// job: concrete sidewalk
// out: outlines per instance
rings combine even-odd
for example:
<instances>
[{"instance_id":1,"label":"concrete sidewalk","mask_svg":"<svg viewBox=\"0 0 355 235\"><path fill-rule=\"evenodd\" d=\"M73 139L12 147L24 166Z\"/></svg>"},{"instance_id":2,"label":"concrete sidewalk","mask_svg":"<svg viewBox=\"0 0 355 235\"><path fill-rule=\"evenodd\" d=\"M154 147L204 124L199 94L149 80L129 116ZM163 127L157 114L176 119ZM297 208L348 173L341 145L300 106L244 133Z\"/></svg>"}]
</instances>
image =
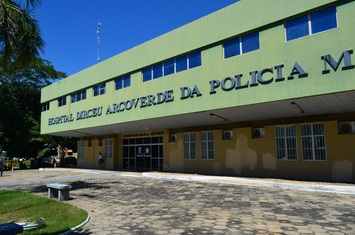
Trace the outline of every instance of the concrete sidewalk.
<instances>
[{"instance_id":1,"label":"concrete sidewalk","mask_svg":"<svg viewBox=\"0 0 355 235\"><path fill-rule=\"evenodd\" d=\"M168 173L160 172L145 172L141 174L145 177L160 179L172 179L188 181L205 182L211 183L234 184L238 185L261 186L274 187L279 188L296 190L321 192L332 193L346 194L355 196L355 185L353 184L334 183L316 182L312 182L291 180L287 180L267 178L254 178L236 177L218 176L214 176L191 174Z\"/></svg>"}]
</instances>

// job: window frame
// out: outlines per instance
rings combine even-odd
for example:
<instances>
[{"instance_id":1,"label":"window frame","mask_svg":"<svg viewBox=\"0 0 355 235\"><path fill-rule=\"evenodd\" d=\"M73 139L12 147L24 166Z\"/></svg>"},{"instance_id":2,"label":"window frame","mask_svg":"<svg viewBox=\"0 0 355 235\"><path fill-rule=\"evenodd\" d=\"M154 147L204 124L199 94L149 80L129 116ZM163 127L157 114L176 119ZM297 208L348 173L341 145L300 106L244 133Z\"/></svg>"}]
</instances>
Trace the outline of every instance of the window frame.
<instances>
[{"instance_id":1,"label":"window frame","mask_svg":"<svg viewBox=\"0 0 355 235\"><path fill-rule=\"evenodd\" d=\"M79 91L78 91L71 94L71 103L79 102L79 101L87 99L86 98L86 89L84 89Z\"/></svg>"},{"instance_id":2,"label":"window frame","mask_svg":"<svg viewBox=\"0 0 355 235\"><path fill-rule=\"evenodd\" d=\"M177 73L187 70L202 66L202 52L203 51L199 50L173 58L167 60L151 66L145 68L141 70L142 76L142 81L145 82Z\"/></svg>"},{"instance_id":3,"label":"window frame","mask_svg":"<svg viewBox=\"0 0 355 235\"><path fill-rule=\"evenodd\" d=\"M41 107L41 112L44 112L49 110L50 108L50 102L46 102L42 104Z\"/></svg>"},{"instance_id":4,"label":"window frame","mask_svg":"<svg viewBox=\"0 0 355 235\"><path fill-rule=\"evenodd\" d=\"M200 133L200 146L201 150L200 157L201 160L215 160L215 155L214 136L214 132L212 131L205 131ZM206 135L206 139L205 140L203 135ZM212 136L212 139L209 138ZM212 153L212 157L211 155ZM205 156L206 154L206 158Z\"/></svg>"},{"instance_id":5,"label":"window frame","mask_svg":"<svg viewBox=\"0 0 355 235\"><path fill-rule=\"evenodd\" d=\"M127 76L121 76L116 78L115 81L115 90L120 90L127 87L130 87L131 81L130 75L125 75Z\"/></svg>"},{"instance_id":6,"label":"window frame","mask_svg":"<svg viewBox=\"0 0 355 235\"><path fill-rule=\"evenodd\" d=\"M302 160L305 161L327 161L327 151L325 129L324 123L304 123L306 124L301 124L301 135L302 155ZM311 158L307 156L306 156L305 152L306 152L306 147L310 147L308 146L304 146L306 141L311 144L311 148L307 148L307 149L311 150L312 154ZM322 129L323 134L315 133L315 127L316 125L320 125ZM311 128L311 133L309 134L303 133L304 128L302 128L308 126L312 127ZM319 142L315 140L321 140L321 147L316 147L316 142L319 143ZM320 152L323 156L319 157L317 157L317 156Z\"/></svg>"},{"instance_id":7,"label":"window frame","mask_svg":"<svg viewBox=\"0 0 355 235\"><path fill-rule=\"evenodd\" d=\"M194 132L190 132L188 133L184 133L184 160L196 160L196 133ZM193 138L190 137L194 136L193 137Z\"/></svg>"},{"instance_id":8,"label":"window frame","mask_svg":"<svg viewBox=\"0 0 355 235\"><path fill-rule=\"evenodd\" d=\"M59 97L58 100L58 107L65 106L67 102L66 103L67 97L65 96L61 96L63 97Z\"/></svg>"},{"instance_id":9,"label":"window frame","mask_svg":"<svg viewBox=\"0 0 355 235\"><path fill-rule=\"evenodd\" d=\"M309 14L310 26L311 35L327 31L338 27L338 18L336 6L333 6L326 8L313 12ZM322 22L327 22L327 27L323 27L323 28L317 31L314 30L318 27L319 27L319 20ZM313 19L313 16L318 15L318 16L323 13L329 11L330 14L325 15L326 17L325 19L323 14L323 18L319 18ZM333 23L335 23L335 25L330 25ZM312 24L316 22L318 23L316 24ZM336 18L331 18L334 16ZM335 20L335 22L331 22L334 20ZM334 9L334 13L333 11Z\"/></svg>"},{"instance_id":10,"label":"window frame","mask_svg":"<svg viewBox=\"0 0 355 235\"><path fill-rule=\"evenodd\" d=\"M153 71L152 79L156 79L162 77L163 77L163 64L161 63L157 64L156 64L152 66L152 73Z\"/></svg>"},{"instance_id":11,"label":"window frame","mask_svg":"<svg viewBox=\"0 0 355 235\"><path fill-rule=\"evenodd\" d=\"M201 66L202 64L201 51L196 51L194 52L193 52L189 54L188 55L188 69L190 69Z\"/></svg>"},{"instance_id":12,"label":"window frame","mask_svg":"<svg viewBox=\"0 0 355 235\"><path fill-rule=\"evenodd\" d=\"M83 140L78 140L77 145L77 154L78 158L84 158L85 154L85 141Z\"/></svg>"},{"instance_id":13,"label":"window frame","mask_svg":"<svg viewBox=\"0 0 355 235\"><path fill-rule=\"evenodd\" d=\"M171 74L174 74L175 72L175 59L171 59L171 60L164 61L163 66L163 76L167 76Z\"/></svg>"},{"instance_id":14,"label":"window frame","mask_svg":"<svg viewBox=\"0 0 355 235\"><path fill-rule=\"evenodd\" d=\"M260 38L258 30L257 32L250 33L242 36L240 37L240 41L241 45L240 50L241 54L245 54L250 52L255 51L260 49ZM252 39L257 38L257 40L254 40ZM253 45L256 43L257 45ZM255 42L257 41L257 43Z\"/></svg>"},{"instance_id":15,"label":"window frame","mask_svg":"<svg viewBox=\"0 0 355 235\"><path fill-rule=\"evenodd\" d=\"M109 159L113 158L114 150L114 140L113 138L109 138L104 140L105 144L104 149L104 158Z\"/></svg>"},{"instance_id":16,"label":"window frame","mask_svg":"<svg viewBox=\"0 0 355 235\"><path fill-rule=\"evenodd\" d=\"M142 70L142 81L145 82L149 81L153 79L152 71L152 67L148 67Z\"/></svg>"},{"instance_id":17,"label":"window frame","mask_svg":"<svg viewBox=\"0 0 355 235\"><path fill-rule=\"evenodd\" d=\"M283 125L275 126L275 145L276 153L275 151L276 159L277 160L282 160L297 161L298 159L298 151L297 136L297 132L296 125L295 124L292 124L288 125ZM293 131L289 132L288 133L287 128L293 128L294 135L287 135ZM289 153L292 151L295 151L295 158L291 158ZM278 136L278 133L280 133L277 128L283 128L283 130L279 130L282 131L284 135ZM292 139L293 143L291 145L289 141L289 140ZM284 152L282 156L279 155L281 151ZM279 146L279 142L283 144L283 146ZM281 139L281 142L277 141Z\"/></svg>"},{"instance_id":18,"label":"window frame","mask_svg":"<svg viewBox=\"0 0 355 235\"><path fill-rule=\"evenodd\" d=\"M188 69L188 55L186 54L181 56L180 56L175 59L175 69L176 73L184 71Z\"/></svg>"},{"instance_id":19,"label":"window frame","mask_svg":"<svg viewBox=\"0 0 355 235\"><path fill-rule=\"evenodd\" d=\"M331 6L326 8L315 11L289 20L284 22L285 38L286 42L295 40L296 39L305 37L324 32L330 30L338 28L338 16L336 6ZM327 26L317 31L315 31L319 25L314 22L324 22L324 21L328 22ZM314 16L318 15L320 16L323 12L327 12L328 11L331 13L322 17L326 18L314 18ZM297 20L299 23L304 22L301 24L306 26L306 28L300 31L301 27L298 27ZM305 30L308 32L304 32L296 36L292 35L292 32L300 32L304 31ZM307 23L302 21L307 20ZM288 31L289 28L292 31Z\"/></svg>"},{"instance_id":20,"label":"window frame","mask_svg":"<svg viewBox=\"0 0 355 235\"><path fill-rule=\"evenodd\" d=\"M106 83L104 82L99 84L98 84L93 87L94 96L98 96L103 95L106 93Z\"/></svg>"},{"instance_id":21,"label":"window frame","mask_svg":"<svg viewBox=\"0 0 355 235\"><path fill-rule=\"evenodd\" d=\"M255 32L250 33L236 37L226 41L222 44L223 50L223 55L224 59L227 59L232 57L249 53L260 49L260 36L259 31L255 31ZM255 44L250 50L248 46L251 41L254 37L257 38L257 47L255 47Z\"/></svg>"},{"instance_id":22,"label":"window frame","mask_svg":"<svg viewBox=\"0 0 355 235\"><path fill-rule=\"evenodd\" d=\"M240 55L241 53L241 48L240 37L239 37L227 41L223 43L223 51L224 59L225 59ZM228 55L225 54L228 53Z\"/></svg>"}]
</instances>

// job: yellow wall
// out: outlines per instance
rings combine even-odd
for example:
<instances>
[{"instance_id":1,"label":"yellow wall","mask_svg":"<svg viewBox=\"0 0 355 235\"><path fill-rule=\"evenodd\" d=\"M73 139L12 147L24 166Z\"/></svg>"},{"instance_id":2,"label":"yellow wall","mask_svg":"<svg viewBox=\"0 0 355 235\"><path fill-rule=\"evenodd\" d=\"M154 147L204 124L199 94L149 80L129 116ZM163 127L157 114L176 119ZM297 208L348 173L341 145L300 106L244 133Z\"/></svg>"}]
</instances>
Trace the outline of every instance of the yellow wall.
<instances>
[{"instance_id":1,"label":"yellow wall","mask_svg":"<svg viewBox=\"0 0 355 235\"><path fill-rule=\"evenodd\" d=\"M355 182L355 148L348 147L355 143L355 134L338 134L338 121L327 121L319 123L324 123L327 154L327 159L324 161L304 161L302 158L302 152L300 132L300 123L296 123L298 154L298 160L277 160L275 153L275 125L265 126L265 138L252 138L252 127L238 128L233 128L234 140L222 140L223 129L213 130L214 134L215 160L200 160L200 130L196 131L196 160L184 160L183 133L177 133L178 141L164 146L166 153L164 160L165 170L169 171L195 173L207 174L262 177L272 177L292 179L315 180L343 182ZM195 131L187 130L186 133Z\"/></svg>"},{"instance_id":2,"label":"yellow wall","mask_svg":"<svg viewBox=\"0 0 355 235\"><path fill-rule=\"evenodd\" d=\"M297 119L291 120L279 120L272 123L266 122L252 123L252 126L246 127L239 126L237 127L194 128L172 131L164 131L163 138L163 148L164 154L163 167L163 171L205 174L236 176L261 177L324 181L345 182L355 182L355 148L351 147L355 142L355 134L339 134L339 120L326 120L328 117L314 117L305 120L301 123L297 123ZM306 161L302 159L302 143L300 133L300 128L302 123L324 123L327 156L325 161ZM298 160L277 160L275 153L276 148L275 143L275 126L280 125L287 125L292 124L296 125L297 147ZM102 138L103 146L99 146L99 139L93 138L91 147L87 146L89 140L85 140L85 158L78 158L78 167L87 168L98 168L97 159L99 152L104 153L104 142L105 138ZM114 157L111 159L105 159L103 169L110 170L122 170L122 135L117 135L108 137L114 139ZM201 160L200 133L204 131L212 131L214 134L215 159L211 160ZM196 133L196 160L184 160L184 146L183 139L184 133ZM252 138L252 133L253 127L265 127L265 137L261 138ZM223 132L226 130L233 130L234 136L233 140L223 140ZM342 120L355 120L355 115L337 116ZM169 138L172 133L176 134L177 140L170 143Z\"/></svg>"},{"instance_id":3,"label":"yellow wall","mask_svg":"<svg viewBox=\"0 0 355 235\"><path fill-rule=\"evenodd\" d=\"M120 169L121 155L121 143L119 142L119 138L120 137L117 136L113 137L105 137L98 139L95 138L88 140L90 139L83 140L85 143L84 158L78 157L77 161L79 169L80 168L95 169L99 169L98 158L100 151L104 157L105 153L105 139L113 139L114 141L113 158L104 158L102 169L109 170ZM102 140L102 146L99 146L99 141ZM88 143L91 140L92 144L90 147Z\"/></svg>"}]
</instances>

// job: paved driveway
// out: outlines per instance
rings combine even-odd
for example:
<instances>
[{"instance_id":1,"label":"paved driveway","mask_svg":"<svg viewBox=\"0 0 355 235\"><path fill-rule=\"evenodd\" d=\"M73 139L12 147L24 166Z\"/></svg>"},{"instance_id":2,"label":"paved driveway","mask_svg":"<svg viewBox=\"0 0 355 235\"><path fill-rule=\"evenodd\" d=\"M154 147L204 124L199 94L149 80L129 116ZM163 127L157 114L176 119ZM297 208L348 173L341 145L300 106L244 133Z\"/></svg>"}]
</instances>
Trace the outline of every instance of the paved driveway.
<instances>
[{"instance_id":1,"label":"paved driveway","mask_svg":"<svg viewBox=\"0 0 355 235\"><path fill-rule=\"evenodd\" d=\"M245 184L218 183L160 179L145 177L138 173L111 172L105 171L56 171L52 172L28 171L19 171L5 174L6 181L0 182L0 189L10 188L28 191L44 196L48 195L44 184L51 182L65 182L72 185L71 198L67 203L75 205L88 211L91 216L90 221L79 231L73 234L355 234L355 196L351 195L319 192L311 192Z\"/></svg>"}]
</instances>

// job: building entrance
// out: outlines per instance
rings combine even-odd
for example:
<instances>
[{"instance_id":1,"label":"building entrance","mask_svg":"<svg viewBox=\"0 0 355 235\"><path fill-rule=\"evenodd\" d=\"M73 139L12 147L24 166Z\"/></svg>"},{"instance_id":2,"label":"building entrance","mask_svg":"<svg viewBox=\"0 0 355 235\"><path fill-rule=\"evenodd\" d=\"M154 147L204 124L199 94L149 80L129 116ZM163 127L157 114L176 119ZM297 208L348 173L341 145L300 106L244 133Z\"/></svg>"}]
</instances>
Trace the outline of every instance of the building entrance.
<instances>
[{"instance_id":1,"label":"building entrance","mask_svg":"<svg viewBox=\"0 0 355 235\"><path fill-rule=\"evenodd\" d=\"M135 138L123 139L123 169L127 169L139 171L163 171L163 136L155 136L153 137Z\"/></svg>"}]
</instances>

